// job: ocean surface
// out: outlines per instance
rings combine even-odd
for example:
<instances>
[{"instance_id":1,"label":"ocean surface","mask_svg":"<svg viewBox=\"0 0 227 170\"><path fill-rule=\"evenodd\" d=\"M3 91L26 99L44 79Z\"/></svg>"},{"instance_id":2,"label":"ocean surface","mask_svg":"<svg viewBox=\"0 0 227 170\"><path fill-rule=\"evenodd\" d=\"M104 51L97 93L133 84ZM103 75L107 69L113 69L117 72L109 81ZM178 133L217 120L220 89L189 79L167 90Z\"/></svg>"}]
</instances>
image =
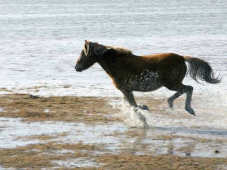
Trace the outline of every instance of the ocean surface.
<instances>
[{"instance_id":1,"label":"ocean surface","mask_svg":"<svg viewBox=\"0 0 227 170\"><path fill-rule=\"evenodd\" d=\"M121 96L121 94L112 84L111 80L98 64L81 73L77 73L74 68L76 60L77 60L83 47L84 41L86 39L106 45L121 46L130 49L137 55L141 55L157 53L172 52L182 55L189 55L203 59L210 63L216 74L222 76L222 83L216 85L198 84L189 77L185 79L184 83L193 86L195 94L208 96L216 96L223 104L227 99L227 9L227 0L205 0L201 1L191 0L178 1L178 0L167 1L153 0L155 1L146 0L142 1L136 0L127 0L123 1L117 0L111 1L101 0L97 1L89 0L60 0L56 1L48 0L8 0L0 2L0 49L1 53L0 60L0 83L1 93L9 92L28 93L44 96L58 95L91 96ZM160 95L168 96L174 93L169 91L162 87L161 89L154 92L143 94L144 95Z\"/></svg>"}]
</instances>

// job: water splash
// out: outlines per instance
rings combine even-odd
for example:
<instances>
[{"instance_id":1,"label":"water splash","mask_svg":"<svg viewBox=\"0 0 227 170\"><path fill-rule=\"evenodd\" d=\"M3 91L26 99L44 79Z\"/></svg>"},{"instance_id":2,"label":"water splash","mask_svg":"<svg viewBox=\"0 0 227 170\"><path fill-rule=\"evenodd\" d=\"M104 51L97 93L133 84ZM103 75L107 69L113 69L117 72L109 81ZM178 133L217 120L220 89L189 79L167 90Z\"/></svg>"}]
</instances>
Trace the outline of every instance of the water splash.
<instances>
[{"instance_id":1,"label":"water splash","mask_svg":"<svg viewBox=\"0 0 227 170\"><path fill-rule=\"evenodd\" d=\"M110 103L114 108L119 110L119 112L115 114L115 116L121 119L130 127L146 127L148 125L149 127L149 125L146 119L149 117L151 118L150 113L149 111L143 110L138 107L138 108L131 107L128 103L123 100L121 102L112 100Z\"/></svg>"},{"instance_id":2,"label":"water splash","mask_svg":"<svg viewBox=\"0 0 227 170\"><path fill-rule=\"evenodd\" d=\"M144 127L144 122L140 117L141 115L145 117L146 121L150 128L164 127L164 128L168 127L170 128L175 127L195 129L203 129L226 130L227 126L226 121L227 121L226 106L223 102L218 104L220 105L214 106L215 104L210 101L206 101L210 98L199 98L195 97L193 105L196 111L196 116L193 116L187 113L184 109L184 98L177 100L175 106L173 110L169 109L167 103L162 110L154 110L156 111L150 110L150 111L139 109L135 109L125 102L116 100L114 101L110 101L110 103L118 112L114 115L124 121L125 124L130 127Z\"/></svg>"}]
</instances>

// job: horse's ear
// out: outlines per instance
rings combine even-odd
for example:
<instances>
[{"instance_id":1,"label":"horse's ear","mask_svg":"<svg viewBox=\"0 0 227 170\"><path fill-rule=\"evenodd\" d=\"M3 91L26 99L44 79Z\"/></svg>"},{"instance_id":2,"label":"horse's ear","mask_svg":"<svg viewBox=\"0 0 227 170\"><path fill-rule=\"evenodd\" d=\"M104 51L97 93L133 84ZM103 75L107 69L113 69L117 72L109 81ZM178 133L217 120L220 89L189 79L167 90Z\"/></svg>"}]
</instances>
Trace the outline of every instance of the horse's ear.
<instances>
[{"instance_id":1,"label":"horse's ear","mask_svg":"<svg viewBox=\"0 0 227 170\"><path fill-rule=\"evenodd\" d=\"M87 56L87 55L89 51L89 41L85 40L84 48L84 52L86 56Z\"/></svg>"},{"instance_id":2,"label":"horse's ear","mask_svg":"<svg viewBox=\"0 0 227 170\"><path fill-rule=\"evenodd\" d=\"M85 44L89 44L91 42L89 40L85 40Z\"/></svg>"}]
</instances>

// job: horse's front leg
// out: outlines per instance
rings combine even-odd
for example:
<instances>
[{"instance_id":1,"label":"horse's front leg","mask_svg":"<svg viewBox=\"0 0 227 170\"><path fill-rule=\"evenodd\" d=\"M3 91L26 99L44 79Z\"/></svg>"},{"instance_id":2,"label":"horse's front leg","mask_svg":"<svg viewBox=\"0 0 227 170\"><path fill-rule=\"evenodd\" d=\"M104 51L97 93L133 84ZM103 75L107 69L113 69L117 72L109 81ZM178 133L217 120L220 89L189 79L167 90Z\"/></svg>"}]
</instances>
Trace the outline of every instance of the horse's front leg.
<instances>
[{"instance_id":1,"label":"horse's front leg","mask_svg":"<svg viewBox=\"0 0 227 170\"><path fill-rule=\"evenodd\" d=\"M134 97L132 93L133 92L123 91L122 92L124 95L124 99L132 106L136 108L137 107L139 106L137 105Z\"/></svg>"},{"instance_id":2,"label":"horse's front leg","mask_svg":"<svg viewBox=\"0 0 227 170\"><path fill-rule=\"evenodd\" d=\"M148 110L148 107L144 105L142 107L137 105L133 95L132 92L125 92L124 90L123 95L124 93L124 99L126 99L129 103L129 104L135 108L135 112L139 117L139 119L143 121L144 125L144 128L147 128L148 126L147 121L146 123L146 119L140 112L139 113L137 108L139 107L139 108Z\"/></svg>"},{"instance_id":3,"label":"horse's front leg","mask_svg":"<svg viewBox=\"0 0 227 170\"><path fill-rule=\"evenodd\" d=\"M124 95L124 99L132 106L136 108L138 107L142 109L143 110L149 110L148 106L144 105L140 106L137 105L134 97L131 91L122 91Z\"/></svg>"}]
</instances>

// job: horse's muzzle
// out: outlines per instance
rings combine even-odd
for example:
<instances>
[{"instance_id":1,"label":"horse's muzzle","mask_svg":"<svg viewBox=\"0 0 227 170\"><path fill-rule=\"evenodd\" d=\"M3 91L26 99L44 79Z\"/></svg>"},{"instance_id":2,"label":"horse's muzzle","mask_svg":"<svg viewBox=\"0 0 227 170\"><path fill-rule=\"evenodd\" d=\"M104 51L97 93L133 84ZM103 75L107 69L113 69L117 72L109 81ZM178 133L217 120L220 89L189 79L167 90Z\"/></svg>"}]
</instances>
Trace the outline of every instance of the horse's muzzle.
<instances>
[{"instance_id":1,"label":"horse's muzzle","mask_svg":"<svg viewBox=\"0 0 227 170\"><path fill-rule=\"evenodd\" d=\"M81 72L82 70L82 68L78 66L75 66L75 68L77 72Z\"/></svg>"}]
</instances>

